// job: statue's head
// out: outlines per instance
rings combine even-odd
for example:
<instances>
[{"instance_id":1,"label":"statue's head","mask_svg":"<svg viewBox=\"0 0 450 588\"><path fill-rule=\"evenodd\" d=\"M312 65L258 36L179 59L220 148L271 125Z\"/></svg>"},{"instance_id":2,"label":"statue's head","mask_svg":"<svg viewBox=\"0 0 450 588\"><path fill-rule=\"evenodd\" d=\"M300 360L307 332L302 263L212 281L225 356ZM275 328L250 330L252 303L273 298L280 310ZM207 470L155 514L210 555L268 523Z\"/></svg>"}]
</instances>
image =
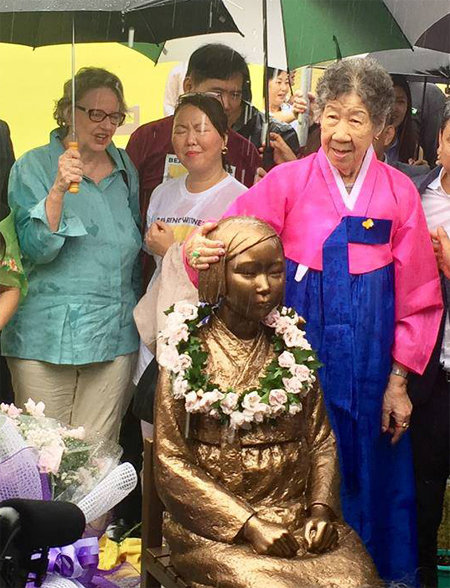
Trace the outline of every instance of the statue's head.
<instances>
[{"instance_id":1,"label":"statue's head","mask_svg":"<svg viewBox=\"0 0 450 588\"><path fill-rule=\"evenodd\" d=\"M275 307L282 302L285 280L285 261L282 244L278 235L267 223L252 217L230 217L219 222L217 228L208 235L210 239L223 241L226 253L218 263L212 264L208 270L200 272L199 281L199 299L212 304L226 304L237 314L251 321L260 321Z\"/></svg>"}]
</instances>

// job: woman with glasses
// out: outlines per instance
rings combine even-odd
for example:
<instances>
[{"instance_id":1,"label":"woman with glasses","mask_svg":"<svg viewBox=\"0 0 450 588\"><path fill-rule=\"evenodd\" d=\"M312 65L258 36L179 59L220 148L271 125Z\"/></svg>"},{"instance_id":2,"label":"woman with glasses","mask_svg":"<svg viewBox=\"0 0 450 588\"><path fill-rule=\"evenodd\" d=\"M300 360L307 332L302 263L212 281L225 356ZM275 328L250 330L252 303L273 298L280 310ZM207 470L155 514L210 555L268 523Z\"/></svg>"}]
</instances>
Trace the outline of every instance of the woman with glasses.
<instances>
[{"instance_id":1,"label":"woman with glasses","mask_svg":"<svg viewBox=\"0 0 450 588\"><path fill-rule=\"evenodd\" d=\"M98 431L107 438L118 438L121 419L127 405L138 344L132 313L140 287L138 258L140 242L137 174L125 151L117 149L111 141L117 128L124 122L126 109L121 82L114 74L99 68L83 68L75 76L75 121L71 120L72 91L70 80L65 84L62 98L57 102L54 115L59 127L51 132L49 144L32 150L21 157L12 169L9 187L9 202L13 211L26 273L29 279L29 293L15 316L2 333L2 349L11 371L16 403L20 406L30 398L46 403L46 415L75 426L84 425L88 431ZM74 121L79 148L68 147ZM71 193L68 188L72 182L79 183L79 193Z\"/></svg>"},{"instance_id":2,"label":"woman with glasses","mask_svg":"<svg viewBox=\"0 0 450 588\"><path fill-rule=\"evenodd\" d=\"M148 293L138 307L139 314L136 318L139 330L143 324L145 331L140 333L146 342L154 340L161 326L151 300L160 299L161 311L165 310L178 300L185 298L189 290L194 290L183 267L180 244L200 225L209 219L222 215L228 207L246 188L229 173L226 161L228 130L227 118L218 92L184 94L179 98L174 115L172 142L176 156L187 170L188 174L164 182L153 191L147 214L147 229L144 250L154 257L157 269L148 288ZM153 395L148 391L155 385L157 372L155 364L150 365L153 355L142 342L134 381L139 384L134 407L136 414L145 421L152 420ZM151 429L143 425L144 438L151 435ZM142 376L147 367L146 376Z\"/></svg>"}]
</instances>

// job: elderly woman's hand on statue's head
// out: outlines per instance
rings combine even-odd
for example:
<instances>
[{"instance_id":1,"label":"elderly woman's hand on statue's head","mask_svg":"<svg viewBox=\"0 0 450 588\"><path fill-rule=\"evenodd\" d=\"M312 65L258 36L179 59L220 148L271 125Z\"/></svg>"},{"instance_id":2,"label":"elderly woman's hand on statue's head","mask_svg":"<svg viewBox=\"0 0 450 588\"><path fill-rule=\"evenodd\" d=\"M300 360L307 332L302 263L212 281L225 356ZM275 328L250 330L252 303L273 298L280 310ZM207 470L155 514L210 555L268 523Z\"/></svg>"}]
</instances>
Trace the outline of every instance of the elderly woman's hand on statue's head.
<instances>
[{"instance_id":1,"label":"elderly woman's hand on statue's head","mask_svg":"<svg viewBox=\"0 0 450 588\"><path fill-rule=\"evenodd\" d=\"M185 248L185 252L188 263L194 270L207 270L211 264L218 262L221 256L225 255L224 244L220 241L216 241L212 240L207 237L208 233L217 227L217 223L213 222L208 222L201 226L186 243Z\"/></svg>"}]
</instances>

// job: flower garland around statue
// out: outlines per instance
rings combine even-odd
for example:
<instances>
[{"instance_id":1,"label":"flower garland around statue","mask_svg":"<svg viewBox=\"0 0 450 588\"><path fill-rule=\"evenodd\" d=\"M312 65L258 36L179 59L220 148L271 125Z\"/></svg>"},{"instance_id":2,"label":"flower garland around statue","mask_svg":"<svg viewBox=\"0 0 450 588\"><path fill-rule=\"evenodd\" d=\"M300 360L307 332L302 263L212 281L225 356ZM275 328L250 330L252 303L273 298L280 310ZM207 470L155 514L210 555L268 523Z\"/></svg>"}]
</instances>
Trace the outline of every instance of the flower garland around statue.
<instances>
[{"instance_id":1,"label":"flower garland around statue","mask_svg":"<svg viewBox=\"0 0 450 588\"><path fill-rule=\"evenodd\" d=\"M273 331L271 340L276 356L267 367L260 380L259 388L250 389L238 395L232 388L221 391L206 372L207 354L202 348L198 332L207 322L213 311L213 307L203 303L196 305L183 301L175 304L166 312L167 318L166 328L159 335L160 344L159 364L170 372L172 383L172 391L175 398L184 400L187 413L202 413L221 421L232 429L249 428L253 422L257 423L287 415L294 415L302 410L302 400L311 389L316 379L315 371L321 366L305 337L305 332L301 327L306 322L291 308L281 307L273 310L262 322Z\"/></svg>"}]
</instances>

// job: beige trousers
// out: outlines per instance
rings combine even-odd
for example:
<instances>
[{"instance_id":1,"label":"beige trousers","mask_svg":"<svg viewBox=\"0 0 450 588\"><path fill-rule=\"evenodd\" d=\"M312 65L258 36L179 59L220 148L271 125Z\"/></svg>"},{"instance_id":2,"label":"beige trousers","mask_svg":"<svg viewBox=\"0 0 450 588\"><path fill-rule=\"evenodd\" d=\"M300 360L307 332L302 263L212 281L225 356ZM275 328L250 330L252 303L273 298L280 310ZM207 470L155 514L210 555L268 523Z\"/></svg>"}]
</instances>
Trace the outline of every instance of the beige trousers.
<instances>
[{"instance_id":1,"label":"beige trousers","mask_svg":"<svg viewBox=\"0 0 450 588\"><path fill-rule=\"evenodd\" d=\"M135 366L137 353L117 357L114 361L95 363L77 366L52 364L40 361L8 357L7 362L11 373L16 405L21 408L30 397L36 402L43 401L46 406L45 414L73 427L83 426L89 432L99 432L103 437L118 441L121 422L132 396L133 388L131 381Z\"/></svg>"}]
</instances>

